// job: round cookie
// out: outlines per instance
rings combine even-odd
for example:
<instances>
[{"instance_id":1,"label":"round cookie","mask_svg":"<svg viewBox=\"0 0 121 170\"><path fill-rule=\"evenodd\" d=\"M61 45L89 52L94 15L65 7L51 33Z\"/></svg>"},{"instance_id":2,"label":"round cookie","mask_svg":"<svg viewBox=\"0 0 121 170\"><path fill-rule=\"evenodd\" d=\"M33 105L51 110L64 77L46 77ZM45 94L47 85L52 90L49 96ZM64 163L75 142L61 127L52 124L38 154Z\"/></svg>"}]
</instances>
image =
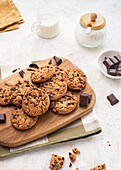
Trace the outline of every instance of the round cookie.
<instances>
[{"instance_id":1,"label":"round cookie","mask_svg":"<svg viewBox=\"0 0 121 170\"><path fill-rule=\"evenodd\" d=\"M51 80L60 79L58 80L64 79L65 73L65 69L61 67L57 66L55 68L55 73L51 79Z\"/></svg>"},{"instance_id":2,"label":"round cookie","mask_svg":"<svg viewBox=\"0 0 121 170\"><path fill-rule=\"evenodd\" d=\"M50 110L51 109L55 112L59 114L67 114L71 112L76 108L77 104L77 97L71 92L69 90L66 94L66 95L55 101L52 101L50 106Z\"/></svg>"},{"instance_id":3,"label":"round cookie","mask_svg":"<svg viewBox=\"0 0 121 170\"><path fill-rule=\"evenodd\" d=\"M31 117L25 113L22 109L16 108L12 111L11 120L11 122L14 127L19 130L25 130L29 129L35 125L38 119L38 116L32 117Z\"/></svg>"},{"instance_id":4,"label":"round cookie","mask_svg":"<svg viewBox=\"0 0 121 170\"><path fill-rule=\"evenodd\" d=\"M44 114L48 109L50 104L50 100L48 95L47 94L47 93L42 90L35 88L34 88L31 90L26 92L23 98L22 107L23 110L30 116L36 116Z\"/></svg>"},{"instance_id":5,"label":"round cookie","mask_svg":"<svg viewBox=\"0 0 121 170\"><path fill-rule=\"evenodd\" d=\"M55 72L55 68L51 66L43 66L45 67L40 67L38 70L34 71L31 75L31 81L34 83L39 83L44 82L48 80L53 76Z\"/></svg>"},{"instance_id":6,"label":"round cookie","mask_svg":"<svg viewBox=\"0 0 121 170\"><path fill-rule=\"evenodd\" d=\"M28 81L26 79L24 82L18 81L11 89L12 93L11 100L11 104L15 104L14 105L19 107L20 105L21 107L24 93L32 88L34 88L34 85Z\"/></svg>"},{"instance_id":7,"label":"round cookie","mask_svg":"<svg viewBox=\"0 0 121 170\"><path fill-rule=\"evenodd\" d=\"M67 83L68 88L72 90L81 90L85 88L87 82L87 78L83 72L79 69L75 68L71 68L67 70L66 69L65 75L65 79Z\"/></svg>"},{"instance_id":8,"label":"round cookie","mask_svg":"<svg viewBox=\"0 0 121 170\"><path fill-rule=\"evenodd\" d=\"M3 106L11 104L10 103L12 93L11 89L12 85L6 82L2 83L0 85L0 105L4 105Z\"/></svg>"},{"instance_id":9,"label":"round cookie","mask_svg":"<svg viewBox=\"0 0 121 170\"><path fill-rule=\"evenodd\" d=\"M59 80L60 79L56 80L49 80L49 81L42 84L40 84L40 88L44 90L49 96L51 100L56 100L60 98L66 94L67 90L67 84L63 79Z\"/></svg>"}]
</instances>

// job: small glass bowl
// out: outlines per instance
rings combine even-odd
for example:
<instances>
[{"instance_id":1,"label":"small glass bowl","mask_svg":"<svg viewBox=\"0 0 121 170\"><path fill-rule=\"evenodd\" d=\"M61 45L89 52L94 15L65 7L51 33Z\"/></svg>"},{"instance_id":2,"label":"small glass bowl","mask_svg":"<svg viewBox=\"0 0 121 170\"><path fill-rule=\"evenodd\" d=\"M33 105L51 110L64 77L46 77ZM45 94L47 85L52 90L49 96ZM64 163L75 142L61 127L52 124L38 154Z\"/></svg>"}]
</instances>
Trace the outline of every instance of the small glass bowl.
<instances>
[{"instance_id":1,"label":"small glass bowl","mask_svg":"<svg viewBox=\"0 0 121 170\"><path fill-rule=\"evenodd\" d=\"M103 27L103 28L96 30L91 30L88 34L87 29L88 28L84 28L86 27L82 26L80 22L78 23L77 24L75 30L75 37L78 43L82 45L83 46L93 48L93 47L97 47L103 43L105 41L106 37L106 26Z\"/></svg>"}]
</instances>

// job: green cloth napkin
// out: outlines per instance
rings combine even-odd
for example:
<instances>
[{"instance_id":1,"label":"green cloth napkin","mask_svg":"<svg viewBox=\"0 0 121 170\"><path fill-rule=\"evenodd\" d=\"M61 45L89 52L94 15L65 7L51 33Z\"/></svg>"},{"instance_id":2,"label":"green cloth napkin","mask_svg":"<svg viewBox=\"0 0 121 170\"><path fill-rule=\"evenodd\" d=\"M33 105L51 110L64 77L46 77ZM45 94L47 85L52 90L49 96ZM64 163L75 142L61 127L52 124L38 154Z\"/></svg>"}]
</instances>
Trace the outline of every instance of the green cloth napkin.
<instances>
[{"instance_id":1,"label":"green cloth napkin","mask_svg":"<svg viewBox=\"0 0 121 170\"><path fill-rule=\"evenodd\" d=\"M96 116L95 110L94 108L91 112L81 118L70 124L48 135L37 140L21 146L12 148L0 146L0 157L2 157L13 154L18 153L19 153L32 149L45 146L48 145L67 141L81 138L85 138L92 135L99 134L102 130L102 129ZM7 65L0 65L0 78L3 79L8 76L15 73L12 73L12 69L13 70L17 68L23 69L27 67L29 64L30 63L25 63L25 64Z\"/></svg>"}]
</instances>

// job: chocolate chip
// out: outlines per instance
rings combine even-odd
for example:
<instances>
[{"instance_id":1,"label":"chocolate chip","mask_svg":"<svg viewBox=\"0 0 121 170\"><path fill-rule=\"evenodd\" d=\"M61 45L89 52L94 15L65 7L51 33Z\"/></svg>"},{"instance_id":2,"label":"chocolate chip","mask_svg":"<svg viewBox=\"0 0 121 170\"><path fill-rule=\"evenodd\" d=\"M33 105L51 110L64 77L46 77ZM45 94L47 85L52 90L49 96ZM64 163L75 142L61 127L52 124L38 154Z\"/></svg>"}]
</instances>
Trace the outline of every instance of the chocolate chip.
<instances>
[{"instance_id":1,"label":"chocolate chip","mask_svg":"<svg viewBox=\"0 0 121 170\"><path fill-rule=\"evenodd\" d=\"M71 164L70 162L69 167L72 167L72 163Z\"/></svg>"},{"instance_id":2,"label":"chocolate chip","mask_svg":"<svg viewBox=\"0 0 121 170\"><path fill-rule=\"evenodd\" d=\"M15 69L12 71L13 73L17 71L17 69Z\"/></svg>"},{"instance_id":3,"label":"chocolate chip","mask_svg":"<svg viewBox=\"0 0 121 170\"><path fill-rule=\"evenodd\" d=\"M52 64L52 60L50 58L49 64L48 62L49 65Z\"/></svg>"},{"instance_id":4,"label":"chocolate chip","mask_svg":"<svg viewBox=\"0 0 121 170\"><path fill-rule=\"evenodd\" d=\"M54 163L57 164L58 163L55 159Z\"/></svg>"},{"instance_id":5,"label":"chocolate chip","mask_svg":"<svg viewBox=\"0 0 121 170\"><path fill-rule=\"evenodd\" d=\"M73 154L69 152L69 155L71 155Z\"/></svg>"},{"instance_id":6,"label":"chocolate chip","mask_svg":"<svg viewBox=\"0 0 121 170\"><path fill-rule=\"evenodd\" d=\"M26 126L29 127L29 125Z\"/></svg>"},{"instance_id":7,"label":"chocolate chip","mask_svg":"<svg viewBox=\"0 0 121 170\"><path fill-rule=\"evenodd\" d=\"M61 162L60 165L63 165L63 162Z\"/></svg>"},{"instance_id":8,"label":"chocolate chip","mask_svg":"<svg viewBox=\"0 0 121 170\"><path fill-rule=\"evenodd\" d=\"M33 69L27 69L27 71L36 71Z\"/></svg>"},{"instance_id":9,"label":"chocolate chip","mask_svg":"<svg viewBox=\"0 0 121 170\"><path fill-rule=\"evenodd\" d=\"M19 74L23 79L24 77L25 72L23 70L22 69L19 73Z\"/></svg>"},{"instance_id":10,"label":"chocolate chip","mask_svg":"<svg viewBox=\"0 0 121 170\"><path fill-rule=\"evenodd\" d=\"M22 100L20 100L19 103L22 104Z\"/></svg>"},{"instance_id":11,"label":"chocolate chip","mask_svg":"<svg viewBox=\"0 0 121 170\"><path fill-rule=\"evenodd\" d=\"M37 64L33 63L29 65L29 67L38 68L39 68Z\"/></svg>"}]
</instances>

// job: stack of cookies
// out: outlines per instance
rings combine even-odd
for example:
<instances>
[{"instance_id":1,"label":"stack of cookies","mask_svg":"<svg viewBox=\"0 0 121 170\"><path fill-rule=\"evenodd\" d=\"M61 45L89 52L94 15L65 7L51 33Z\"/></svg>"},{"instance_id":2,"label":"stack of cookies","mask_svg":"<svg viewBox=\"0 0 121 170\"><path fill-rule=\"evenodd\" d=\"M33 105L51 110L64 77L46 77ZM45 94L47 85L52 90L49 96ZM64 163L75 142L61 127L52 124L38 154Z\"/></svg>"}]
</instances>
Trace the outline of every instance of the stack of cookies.
<instances>
[{"instance_id":1,"label":"stack of cookies","mask_svg":"<svg viewBox=\"0 0 121 170\"><path fill-rule=\"evenodd\" d=\"M71 68L67 70L58 66L54 67L50 62L49 65L42 67L37 68L35 71L32 71L30 79L32 80L30 81L26 80L22 82L20 81L19 81L14 85L8 83L4 83L0 84L0 105L15 105L16 107L13 111L11 115L11 122L14 127L19 130L25 130L30 128L34 126L38 120L38 116L39 116L47 112L49 108L54 112L58 114L67 114L71 112L76 108L77 104L77 99L76 95L71 91L74 90L83 90L86 85L87 81L87 78L84 73L80 70L76 68Z\"/></svg>"}]
</instances>

